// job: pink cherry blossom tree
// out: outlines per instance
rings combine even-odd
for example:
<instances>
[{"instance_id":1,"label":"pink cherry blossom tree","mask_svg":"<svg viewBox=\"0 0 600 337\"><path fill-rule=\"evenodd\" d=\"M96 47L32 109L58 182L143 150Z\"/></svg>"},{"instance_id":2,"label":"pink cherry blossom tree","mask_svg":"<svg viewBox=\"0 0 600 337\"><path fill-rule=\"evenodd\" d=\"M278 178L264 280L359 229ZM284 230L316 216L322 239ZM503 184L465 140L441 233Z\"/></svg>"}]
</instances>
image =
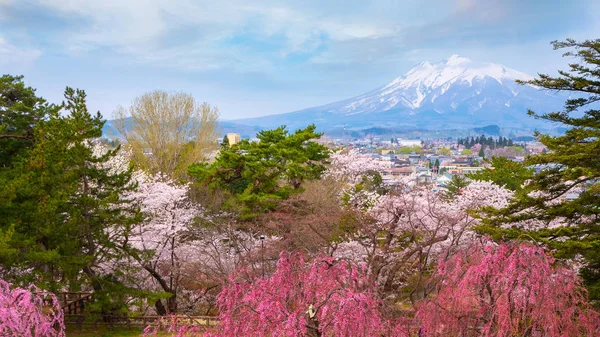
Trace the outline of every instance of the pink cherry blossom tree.
<instances>
[{"instance_id":1,"label":"pink cherry blossom tree","mask_svg":"<svg viewBox=\"0 0 600 337\"><path fill-rule=\"evenodd\" d=\"M369 154L361 154L358 149L341 149L330 154L330 165L325 173L324 177L333 177L336 179L352 183L358 183L363 175L373 172L380 172L384 169L389 167L390 164L383 161L376 160Z\"/></svg>"},{"instance_id":2,"label":"pink cherry blossom tree","mask_svg":"<svg viewBox=\"0 0 600 337\"><path fill-rule=\"evenodd\" d=\"M124 248L129 252L127 261L120 261L116 268L129 264L137 265L141 270L137 273L130 275L134 283L145 290L159 290L169 295L165 303L159 299L154 303L158 314L176 313L178 308L178 296L182 287L183 267L191 259L190 243L184 239L186 229L201 212L188 198L188 186L173 182L170 178L161 175L149 176L141 172L136 172L134 176L138 184L137 190L126 196L139 204L145 220L133 227L130 232L128 237L122 239Z\"/></svg>"},{"instance_id":3,"label":"pink cherry blossom tree","mask_svg":"<svg viewBox=\"0 0 600 337\"><path fill-rule=\"evenodd\" d=\"M60 337L65 336L64 328L63 312L56 297L52 294L48 294L40 293L40 290L34 286L23 288L16 287L4 280L0 280L0 335L8 337Z\"/></svg>"},{"instance_id":4,"label":"pink cherry blossom tree","mask_svg":"<svg viewBox=\"0 0 600 337\"><path fill-rule=\"evenodd\" d=\"M500 336L538 336L557 337L600 336L600 316L590 308L586 301L586 293L579 278L574 271L557 264L547 252L530 244L514 243L497 245L490 243L476 244L457 253L447 260L440 260L432 279L435 284L435 291L430 298L419 304L416 319L426 336Z\"/></svg>"},{"instance_id":5,"label":"pink cherry blossom tree","mask_svg":"<svg viewBox=\"0 0 600 337\"><path fill-rule=\"evenodd\" d=\"M477 234L471 229L480 222L466 211L486 205L502 205L508 202L511 192L487 182L473 182L456 198L449 200L429 186L415 186L411 188L393 192L379 198L374 207L368 210L361 222L361 226L353 235L349 235L348 241L338 246L337 256L353 257L362 256L362 261L366 262L371 277L378 283L380 290L383 294L397 296L400 291L409 290L408 295L413 302L421 296L419 292L426 282L424 276L428 274L430 266L439 259L443 259L457 249L467 246L476 239ZM354 247L347 250L345 246Z\"/></svg>"},{"instance_id":6,"label":"pink cherry blossom tree","mask_svg":"<svg viewBox=\"0 0 600 337\"><path fill-rule=\"evenodd\" d=\"M254 273L242 270L232 274L219 297L220 321L216 336L226 337L243 336L373 336L388 334L390 327L382 312L382 302L377 298L372 281L368 278L364 267L345 260L322 256L308 261L302 254L282 252L275 272L264 279Z\"/></svg>"},{"instance_id":7,"label":"pink cherry blossom tree","mask_svg":"<svg viewBox=\"0 0 600 337\"><path fill-rule=\"evenodd\" d=\"M166 176L158 175L149 175L138 171L133 175L138 185L137 190L126 196L140 205L144 220L132 227L127 236L118 238L128 255L112 265L106 265L107 270L120 270L124 284L145 291L162 292L169 298L157 299L154 303L154 311L161 315L182 313L198 313L201 306L204 313L212 312L222 280L237 267L248 262L247 256L256 255L262 244L271 242L271 237L267 236L262 243L258 237L244 231L236 230L235 224L228 223L229 216L224 212L217 214L207 212L190 198L190 185L175 182Z\"/></svg>"},{"instance_id":8,"label":"pink cherry blossom tree","mask_svg":"<svg viewBox=\"0 0 600 337\"><path fill-rule=\"evenodd\" d=\"M324 179L330 179L338 182L342 184L338 197L346 204L358 209L363 209L373 207L376 203L382 193L377 188L383 186L365 186L368 185L373 185L375 175L381 177L384 171L390 167L390 163L372 158L370 154L363 154L357 149L350 149L344 148L333 152L330 157L330 165L324 175Z\"/></svg>"}]
</instances>

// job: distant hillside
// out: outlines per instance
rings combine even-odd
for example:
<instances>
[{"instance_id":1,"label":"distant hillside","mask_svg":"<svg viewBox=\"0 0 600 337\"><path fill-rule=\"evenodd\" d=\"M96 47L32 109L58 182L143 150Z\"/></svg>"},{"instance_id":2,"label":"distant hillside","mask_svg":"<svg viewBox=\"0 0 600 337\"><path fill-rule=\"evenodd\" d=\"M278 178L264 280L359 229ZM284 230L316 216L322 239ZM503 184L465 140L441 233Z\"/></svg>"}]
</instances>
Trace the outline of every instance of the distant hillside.
<instances>
[{"instance_id":1,"label":"distant hillside","mask_svg":"<svg viewBox=\"0 0 600 337\"><path fill-rule=\"evenodd\" d=\"M501 136L501 134L502 136L500 127L496 125L491 125L487 126L479 128L474 128L473 130L477 133L486 134L484 135Z\"/></svg>"},{"instance_id":2,"label":"distant hillside","mask_svg":"<svg viewBox=\"0 0 600 337\"><path fill-rule=\"evenodd\" d=\"M240 134L242 138L253 138L258 131L263 129L259 126L251 126L240 124L230 121L219 121L219 132L224 134L230 132L234 132ZM103 136L109 138L119 138L120 136L115 126L115 120L107 120L103 128ZM126 118L125 122L126 124L126 128L130 129L129 128L131 124L131 118Z\"/></svg>"},{"instance_id":3,"label":"distant hillside","mask_svg":"<svg viewBox=\"0 0 600 337\"><path fill-rule=\"evenodd\" d=\"M234 120L236 124L270 129L284 124L293 129L303 127L310 123L315 123L321 131L344 130L362 130L372 128L381 128L389 130L439 130L485 128L486 133L497 134L503 129L520 130L530 134L535 129L551 130L554 126L543 121L535 119L527 115L527 110L546 112L560 109L568 96L564 93L556 93L545 91L535 87L517 84L515 80L530 80L531 76L510 68L492 63L477 63L465 58L454 55L447 60L433 64L424 61L410 70L404 75L377 89L356 97L325 105L288 113L255 118ZM489 126L497 126L491 130Z\"/></svg>"}]
</instances>

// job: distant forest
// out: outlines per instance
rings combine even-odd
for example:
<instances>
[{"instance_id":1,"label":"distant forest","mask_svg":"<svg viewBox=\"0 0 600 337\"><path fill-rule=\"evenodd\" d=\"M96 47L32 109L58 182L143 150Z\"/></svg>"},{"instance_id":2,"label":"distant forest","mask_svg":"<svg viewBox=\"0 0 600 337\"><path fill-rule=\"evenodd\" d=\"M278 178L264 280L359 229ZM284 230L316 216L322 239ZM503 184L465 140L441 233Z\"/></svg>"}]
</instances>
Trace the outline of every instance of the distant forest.
<instances>
[{"instance_id":1,"label":"distant forest","mask_svg":"<svg viewBox=\"0 0 600 337\"><path fill-rule=\"evenodd\" d=\"M503 137L502 136L497 138L490 137L486 137L483 135L477 137L473 137L459 138L457 142L460 145L464 145L468 150L476 144L480 144L488 147L492 149L515 146L522 146L515 143L512 139Z\"/></svg>"}]
</instances>

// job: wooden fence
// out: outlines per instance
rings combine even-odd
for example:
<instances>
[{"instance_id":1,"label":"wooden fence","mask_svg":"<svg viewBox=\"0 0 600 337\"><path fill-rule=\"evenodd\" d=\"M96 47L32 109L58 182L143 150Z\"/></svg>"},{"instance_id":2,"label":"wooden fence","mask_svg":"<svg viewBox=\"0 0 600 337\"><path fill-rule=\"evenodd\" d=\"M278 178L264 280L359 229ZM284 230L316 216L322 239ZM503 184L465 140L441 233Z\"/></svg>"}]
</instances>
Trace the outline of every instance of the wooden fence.
<instances>
[{"instance_id":1,"label":"wooden fence","mask_svg":"<svg viewBox=\"0 0 600 337\"><path fill-rule=\"evenodd\" d=\"M95 328L99 326L120 327L131 327L142 328L159 325L164 326L169 326L175 319L178 325L185 325L192 324L198 326L207 328L218 324L218 319L214 316L178 316L174 317L170 316L135 316L113 315L102 315L95 319L91 319L91 316L87 316L82 314L65 315L65 324L70 325L75 325L79 327L86 326L92 326Z\"/></svg>"},{"instance_id":2,"label":"wooden fence","mask_svg":"<svg viewBox=\"0 0 600 337\"><path fill-rule=\"evenodd\" d=\"M78 315L83 314L86 305L93 301L93 293L89 292L61 292L57 296L65 315Z\"/></svg>"},{"instance_id":3,"label":"wooden fence","mask_svg":"<svg viewBox=\"0 0 600 337\"><path fill-rule=\"evenodd\" d=\"M65 320L65 324L79 326L77 327L88 326L130 327L141 328L158 325L169 326L175 318L178 324L191 324L203 327L210 327L218 324L218 320L216 316L169 316L147 315L143 316L131 315L118 315L94 314L90 315L85 312L85 307L94 300L92 292L61 292L55 294L63 311ZM46 296L44 300L50 303L50 297ZM42 295L51 293L41 292Z\"/></svg>"}]
</instances>

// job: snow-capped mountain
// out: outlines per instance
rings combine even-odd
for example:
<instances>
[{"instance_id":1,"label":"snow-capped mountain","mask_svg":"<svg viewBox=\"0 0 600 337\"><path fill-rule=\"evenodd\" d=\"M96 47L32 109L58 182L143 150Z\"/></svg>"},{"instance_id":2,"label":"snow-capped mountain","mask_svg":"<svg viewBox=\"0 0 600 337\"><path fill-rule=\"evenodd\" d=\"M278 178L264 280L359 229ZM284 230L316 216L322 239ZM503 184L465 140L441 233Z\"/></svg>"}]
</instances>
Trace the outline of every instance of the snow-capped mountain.
<instances>
[{"instance_id":1,"label":"snow-capped mountain","mask_svg":"<svg viewBox=\"0 0 600 337\"><path fill-rule=\"evenodd\" d=\"M236 124L257 125L265 128L286 125L291 128L303 127L312 122L322 130L341 128L358 129L373 127L383 127L401 129L415 128L432 130L469 128L494 124L505 128L526 129L548 125L527 115L528 108L537 112L547 112L560 109L566 96L548 92L532 86L517 84L515 80L531 80L532 76L498 64L490 63L478 63L457 55L453 55L448 59L438 63L423 62L384 86L356 97L325 105L288 113L257 118L236 120Z\"/></svg>"}]
</instances>

